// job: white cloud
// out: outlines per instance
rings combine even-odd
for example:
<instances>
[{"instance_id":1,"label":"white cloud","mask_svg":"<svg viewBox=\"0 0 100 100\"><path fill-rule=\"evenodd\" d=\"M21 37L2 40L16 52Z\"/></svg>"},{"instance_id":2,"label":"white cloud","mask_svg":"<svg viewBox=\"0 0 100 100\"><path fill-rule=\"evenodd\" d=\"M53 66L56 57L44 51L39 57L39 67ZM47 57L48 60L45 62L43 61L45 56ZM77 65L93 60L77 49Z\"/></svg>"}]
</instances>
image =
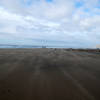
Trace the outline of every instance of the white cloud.
<instances>
[{"instance_id":1,"label":"white cloud","mask_svg":"<svg viewBox=\"0 0 100 100\"><path fill-rule=\"evenodd\" d=\"M30 35L30 37L35 35L33 34L40 33L40 30L39 32L40 28L42 32L43 29L44 31L49 30L57 29L60 25L59 23L55 22L53 22L41 19L34 18L33 16L24 16L13 13L10 12L5 10L6 9L0 8L0 16L1 14L0 19L0 25L3 25L0 31L3 32L14 33L14 34L16 33L20 36L18 33L22 32L23 33L24 33L28 32L32 33ZM22 34L23 38L25 36ZM27 33L27 37L29 34ZM35 31L36 33L34 33Z\"/></svg>"},{"instance_id":2,"label":"white cloud","mask_svg":"<svg viewBox=\"0 0 100 100\"><path fill-rule=\"evenodd\" d=\"M0 28L0 32L11 33L11 35L12 35L19 38L39 38L48 39L59 40L63 40L67 42L69 41L74 44L80 45L80 43L84 44L85 46L89 45L93 45L99 43L100 35L100 28L99 30L100 24L100 9L98 8L99 0L57 0L53 0L53 2L45 2L45 0L35 0L29 5L25 4L29 1L28 0L0 0ZM79 2L83 2L83 5L80 7L79 8L75 6L76 1ZM93 41L91 40L95 40L95 42Z\"/></svg>"}]
</instances>

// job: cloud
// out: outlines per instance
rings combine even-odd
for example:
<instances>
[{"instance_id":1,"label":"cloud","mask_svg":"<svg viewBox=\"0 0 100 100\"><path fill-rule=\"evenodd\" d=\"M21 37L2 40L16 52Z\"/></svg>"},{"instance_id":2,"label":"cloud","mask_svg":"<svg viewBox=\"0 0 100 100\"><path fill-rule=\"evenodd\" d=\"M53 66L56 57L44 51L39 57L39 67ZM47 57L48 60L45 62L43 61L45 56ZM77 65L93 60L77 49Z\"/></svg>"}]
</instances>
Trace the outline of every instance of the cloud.
<instances>
[{"instance_id":1,"label":"cloud","mask_svg":"<svg viewBox=\"0 0 100 100\"><path fill-rule=\"evenodd\" d=\"M79 47L83 46L84 47L93 47L93 46L98 44L100 39L100 28L99 30L100 24L100 9L99 0L74 0L49 0L51 1L43 0L1 0L0 3L0 35L1 37L1 33L8 33L10 34L10 37L18 39L31 39L31 40L35 38L47 40L57 41L66 41L69 45ZM8 38L8 35L6 35L4 34L4 37ZM60 43L63 44L62 42Z\"/></svg>"},{"instance_id":2,"label":"cloud","mask_svg":"<svg viewBox=\"0 0 100 100\"><path fill-rule=\"evenodd\" d=\"M30 38L32 36L36 36L34 35L43 31L45 33L44 31L54 30L58 28L60 25L59 23L55 22L53 22L46 20L34 18L33 16L29 16L17 15L19 14L9 12L2 8L0 8L0 16L1 14L0 19L0 25L2 26L1 28L1 32L13 33L14 34L20 37L22 35L19 35L21 31L22 34L23 32L22 37L26 37L24 35L24 33L28 32L27 33L29 32L30 34ZM33 33L33 31L35 32L37 33ZM25 35L28 36L29 34Z\"/></svg>"}]
</instances>

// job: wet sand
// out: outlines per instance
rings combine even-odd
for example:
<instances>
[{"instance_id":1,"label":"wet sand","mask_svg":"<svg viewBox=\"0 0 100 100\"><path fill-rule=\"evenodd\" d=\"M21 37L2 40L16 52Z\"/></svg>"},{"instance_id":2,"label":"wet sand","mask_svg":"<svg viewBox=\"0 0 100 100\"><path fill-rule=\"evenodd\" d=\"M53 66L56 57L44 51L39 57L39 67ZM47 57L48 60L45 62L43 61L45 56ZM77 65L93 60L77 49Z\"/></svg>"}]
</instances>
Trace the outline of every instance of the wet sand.
<instances>
[{"instance_id":1,"label":"wet sand","mask_svg":"<svg viewBox=\"0 0 100 100\"><path fill-rule=\"evenodd\" d=\"M72 51L64 49L47 49L43 48L45 49L0 49L0 100L100 100L100 53L89 52L83 51Z\"/></svg>"}]
</instances>

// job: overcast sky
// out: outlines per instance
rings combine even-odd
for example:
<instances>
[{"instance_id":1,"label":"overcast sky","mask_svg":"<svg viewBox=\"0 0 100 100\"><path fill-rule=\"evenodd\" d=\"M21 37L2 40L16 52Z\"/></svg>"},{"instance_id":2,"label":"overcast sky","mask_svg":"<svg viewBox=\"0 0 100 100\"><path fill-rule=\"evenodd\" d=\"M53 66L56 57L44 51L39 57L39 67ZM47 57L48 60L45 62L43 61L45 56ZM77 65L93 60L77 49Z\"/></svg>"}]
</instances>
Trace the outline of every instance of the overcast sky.
<instances>
[{"instance_id":1,"label":"overcast sky","mask_svg":"<svg viewBox=\"0 0 100 100\"><path fill-rule=\"evenodd\" d=\"M56 45L70 47L81 47L85 48L90 47L95 47L95 46L100 44L100 0L0 0L0 44L20 44L39 45Z\"/></svg>"}]
</instances>

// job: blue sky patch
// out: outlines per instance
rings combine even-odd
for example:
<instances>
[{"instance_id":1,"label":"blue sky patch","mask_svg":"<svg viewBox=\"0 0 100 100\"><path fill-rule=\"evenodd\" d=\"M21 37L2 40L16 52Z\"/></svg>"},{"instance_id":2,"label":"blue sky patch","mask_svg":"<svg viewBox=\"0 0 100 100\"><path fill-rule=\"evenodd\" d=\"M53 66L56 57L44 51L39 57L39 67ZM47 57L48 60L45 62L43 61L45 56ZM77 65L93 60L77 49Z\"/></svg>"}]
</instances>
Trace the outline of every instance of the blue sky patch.
<instances>
[{"instance_id":1,"label":"blue sky patch","mask_svg":"<svg viewBox=\"0 0 100 100\"><path fill-rule=\"evenodd\" d=\"M32 0L26 0L28 1L21 0L22 5L25 6L30 6L32 4Z\"/></svg>"},{"instance_id":2,"label":"blue sky patch","mask_svg":"<svg viewBox=\"0 0 100 100\"><path fill-rule=\"evenodd\" d=\"M53 0L46 0L46 2L53 2Z\"/></svg>"},{"instance_id":3,"label":"blue sky patch","mask_svg":"<svg viewBox=\"0 0 100 100\"><path fill-rule=\"evenodd\" d=\"M76 8L79 8L83 6L85 4L82 2L76 2L75 5Z\"/></svg>"},{"instance_id":4,"label":"blue sky patch","mask_svg":"<svg viewBox=\"0 0 100 100\"><path fill-rule=\"evenodd\" d=\"M84 8L84 12L90 12L90 9L86 8L85 10Z\"/></svg>"}]
</instances>

